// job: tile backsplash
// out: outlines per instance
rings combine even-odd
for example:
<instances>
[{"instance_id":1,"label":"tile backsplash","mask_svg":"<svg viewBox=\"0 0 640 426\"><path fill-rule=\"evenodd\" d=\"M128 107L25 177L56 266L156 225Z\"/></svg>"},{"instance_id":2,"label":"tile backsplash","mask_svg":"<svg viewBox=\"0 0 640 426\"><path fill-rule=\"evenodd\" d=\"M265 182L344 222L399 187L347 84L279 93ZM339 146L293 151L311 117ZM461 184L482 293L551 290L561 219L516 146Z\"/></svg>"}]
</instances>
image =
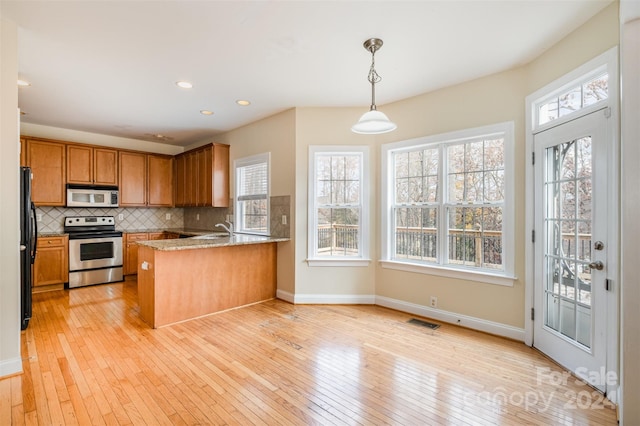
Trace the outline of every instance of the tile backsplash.
<instances>
[{"instance_id":1,"label":"tile backsplash","mask_svg":"<svg viewBox=\"0 0 640 426\"><path fill-rule=\"evenodd\" d=\"M116 221L116 229L124 231L180 228L184 227L184 208L114 208L110 209L98 208L76 208L54 207L38 207L36 210L36 215L41 215L41 219L37 224L39 233L54 233L63 232L64 221L64 217L69 216L114 216ZM123 220L119 219L119 214L123 214Z\"/></svg>"},{"instance_id":2,"label":"tile backsplash","mask_svg":"<svg viewBox=\"0 0 640 426\"><path fill-rule=\"evenodd\" d=\"M114 216L116 221L116 229L123 231L138 231L162 229L198 229L219 232L224 231L214 225L218 223L224 223L228 215L233 215L233 208L192 207L186 208L116 208L110 209L94 208L37 207L36 214L42 216L37 224L39 233L63 233L64 217L69 216ZM270 224L271 236L290 238L290 196L275 196L270 198L270 209L271 217ZM283 215L287 218L286 225L281 223ZM123 219L119 219L119 214L123 214Z\"/></svg>"},{"instance_id":3,"label":"tile backsplash","mask_svg":"<svg viewBox=\"0 0 640 426\"><path fill-rule=\"evenodd\" d=\"M197 229L210 230L218 232L224 231L220 228L216 228L215 224L220 223L224 223L228 215L233 216L233 202L230 202L230 208L224 208L198 207L184 209L184 227L190 229ZM270 199L270 234L274 237L279 237L290 238L290 212L291 196L272 196ZM282 215L287 216L287 224L283 226L282 221Z\"/></svg>"}]
</instances>

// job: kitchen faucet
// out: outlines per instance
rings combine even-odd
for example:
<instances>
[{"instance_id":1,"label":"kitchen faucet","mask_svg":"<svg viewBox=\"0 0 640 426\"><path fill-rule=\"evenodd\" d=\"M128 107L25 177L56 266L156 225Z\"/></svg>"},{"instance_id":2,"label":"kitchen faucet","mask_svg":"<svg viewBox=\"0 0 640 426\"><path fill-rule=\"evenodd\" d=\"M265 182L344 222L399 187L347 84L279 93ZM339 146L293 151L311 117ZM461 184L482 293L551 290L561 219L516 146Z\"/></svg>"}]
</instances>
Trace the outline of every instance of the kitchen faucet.
<instances>
[{"instance_id":1,"label":"kitchen faucet","mask_svg":"<svg viewBox=\"0 0 640 426\"><path fill-rule=\"evenodd\" d=\"M227 226L222 223L219 223L214 226L219 227L221 227L225 229L229 234L229 237L233 237L234 232L233 229L233 224L229 221L224 221L229 225Z\"/></svg>"}]
</instances>

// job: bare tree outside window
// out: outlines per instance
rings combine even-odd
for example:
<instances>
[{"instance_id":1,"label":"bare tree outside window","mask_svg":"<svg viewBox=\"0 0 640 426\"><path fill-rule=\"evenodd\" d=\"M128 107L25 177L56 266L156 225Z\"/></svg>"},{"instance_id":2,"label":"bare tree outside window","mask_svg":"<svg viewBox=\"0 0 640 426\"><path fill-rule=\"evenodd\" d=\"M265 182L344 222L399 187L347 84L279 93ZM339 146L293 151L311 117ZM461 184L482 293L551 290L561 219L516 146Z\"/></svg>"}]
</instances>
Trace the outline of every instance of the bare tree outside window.
<instances>
[{"instance_id":1,"label":"bare tree outside window","mask_svg":"<svg viewBox=\"0 0 640 426\"><path fill-rule=\"evenodd\" d=\"M424 263L444 264L493 270L504 270L502 251L503 243L503 215L505 196L505 162L503 137L489 138L437 144L393 152L394 200L393 208L395 227L393 246L393 258Z\"/></svg>"}]
</instances>

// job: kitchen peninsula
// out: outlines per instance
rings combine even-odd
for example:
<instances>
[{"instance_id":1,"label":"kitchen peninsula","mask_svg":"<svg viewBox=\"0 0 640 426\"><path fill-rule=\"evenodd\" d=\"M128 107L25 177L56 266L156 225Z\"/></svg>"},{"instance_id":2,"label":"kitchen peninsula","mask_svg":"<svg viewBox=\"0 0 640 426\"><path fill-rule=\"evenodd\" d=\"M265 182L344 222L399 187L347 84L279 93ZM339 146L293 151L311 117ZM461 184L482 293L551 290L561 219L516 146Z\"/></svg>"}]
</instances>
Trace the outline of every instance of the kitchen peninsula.
<instances>
[{"instance_id":1,"label":"kitchen peninsula","mask_svg":"<svg viewBox=\"0 0 640 426\"><path fill-rule=\"evenodd\" d=\"M210 234L192 238L138 242L138 295L141 317L148 325L155 328L274 298L276 291L276 269L277 243L290 239L238 234L233 236Z\"/></svg>"}]
</instances>

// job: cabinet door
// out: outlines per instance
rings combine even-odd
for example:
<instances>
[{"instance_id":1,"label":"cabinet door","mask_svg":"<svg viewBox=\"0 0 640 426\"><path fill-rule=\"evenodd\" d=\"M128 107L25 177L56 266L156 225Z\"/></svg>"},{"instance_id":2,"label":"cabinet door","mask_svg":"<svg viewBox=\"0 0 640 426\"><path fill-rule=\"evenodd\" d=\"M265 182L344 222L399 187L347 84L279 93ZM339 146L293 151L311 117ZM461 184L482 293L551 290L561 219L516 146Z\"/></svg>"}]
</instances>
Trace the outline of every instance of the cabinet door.
<instances>
[{"instance_id":1,"label":"cabinet door","mask_svg":"<svg viewBox=\"0 0 640 426\"><path fill-rule=\"evenodd\" d=\"M93 183L93 148L82 146L67 145L66 148L67 174L67 183L88 184Z\"/></svg>"},{"instance_id":2,"label":"cabinet door","mask_svg":"<svg viewBox=\"0 0 640 426\"><path fill-rule=\"evenodd\" d=\"M26 145L26 141L24 138L20 138L20 166L27 166L27 155L26 153L27 149Z\"/></svg>"},{"instance_id":3,"label":"cabinet door","mask_svg":"<svg viewBox=\"0 0 640 426\"><path fill-rule=\"evenodd\" d=\"M229 145L217 144L213 144L212 173L212 201L211 205L214 207L229 207L229 199L230 195L229 188L230 181L229 176L229 161L230 149Z\"/></svg>"},{"instance_id":4,"label":"cabinet door","mask_svg":"<svg viewBox=\"0 0 640 426\"><path fill-rule=\"evenodd\" d=\"M94 183L102 185L118 185L118 150L99 148L94 148L93 153L94 175Z\"/></svg>"},{"instance_id":5,"label":"cabinet door","mask_svg":"<svg viewBox=\"0 0 640 426\"><path fill-rule=\"evenodd\" d=\"M124 260L124 275L137 274L138 254L138 250L139 246L134 242L139 241L148 240L148 233L129 233L124 235L126 240L125 245Z\"/></svg>"},{"instance_id":6,"label":"cabinet door","mask_svg":"<svg viewBox=\"0 0 640 426\"><path fill-rule=\"evenodd\" d=\"M197 177L196 206L212 206L212 154L211 156L212 148L210 147L209 147L196 151L197 172L198 178Z\"/></svg>"},{"instance_id":7,"label":"cabinet door","mask_svg":"<svg viewBox=\"0 0 640 426\"><path fill-rule=\"evenodd\" d=\"M35 204L39 206L65 206L66 155L65 145L61 143L39 141L29 139L27 142L27 163L31 167L33 176L32 185L32 199Z\"/></svg>"},{"instance_id":8,"label":"cabinet door","mask_svg":"<svg viewBox=\"0 0 640 426\"><path fill-rule=\"evenodd\" d=\"M146 154L120 151L119 154L119 178L120 206L145 206L147 201L146 194L147 194L146 185L147 181Z\"/></svg>"},{"instance_id":9,"label":"cabinet door","mask_svg":"<svg viewBox=\"0 0 640 426\"><path fill-rule=\"evenodd\" d=\"M167 207L173 206L173 158L167 156L147 155L148 175L148 181L147 185L148 189L148 205L158 207L162 206Z\"/></svg>"},{"instance_id":10,"label":"cabinet door","mask_svg":"<svg viewBox=\"0 0 640 426\"><path fill-rule=\"evenodd\" d=\"M40 287L58 284L63 284L68 282L68 241L66 237L52 237L48 238L40 238L38 242L36 258L34 265L34 290Z\"/></svg>"},{"instance_id":11,"label":"cabinet door","mask_svg":"<svg viewBox=\"0 0 640 426\"><path fill-rule=\"evenodd\" d=\"M195 152L191 152L186 155L185 182L185 206L194 206L196 205L198 177L197 174L197 160Z\"/></svg>"},{"instance_id":12,"label":"cabinet door","mask_svg":"<svg viewBox=\"0 0 640 426\"><path fill-rule=\"evenodd\" d=\"M186 183L185 179L186 167L186 155L179 155L175 157L175 207L181 207L185 206L185 191Z\"/></svg>"}]
</instances>

